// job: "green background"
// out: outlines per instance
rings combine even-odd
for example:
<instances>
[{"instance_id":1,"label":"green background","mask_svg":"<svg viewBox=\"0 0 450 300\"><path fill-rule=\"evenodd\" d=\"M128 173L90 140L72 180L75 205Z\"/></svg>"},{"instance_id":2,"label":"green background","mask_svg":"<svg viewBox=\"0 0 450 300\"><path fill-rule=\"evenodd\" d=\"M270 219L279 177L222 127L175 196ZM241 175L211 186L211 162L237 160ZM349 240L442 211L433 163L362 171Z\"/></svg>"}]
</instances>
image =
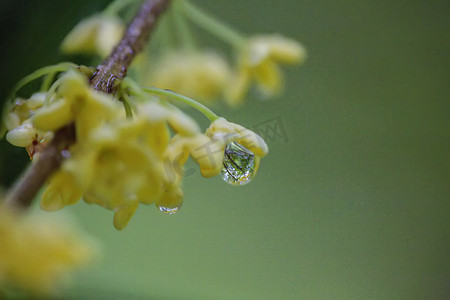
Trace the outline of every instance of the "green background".
<instances>
[{"instance_id":1,"label":"green background","mask_svg":"<svg viewBox=\"0 0 450 300\"><path fill-rule=\"evenodd\" d=\"M142 206L123 233L115 231L112 225L112 213L96 206L80 203L64 210L75 214L83 228L101 241L103 258L79 275L65 297L72 299L84 298L227 299L450 299L450 119L449 88L450 70L449 1L393 1L231 0L227 1L198 1L204 8L248 34L278 32L301 41L308 49L309 57L304 67L286 69L287 88L283 96L269 102L250 97L242 109L232 110L222 105L215 110L230 120L250 127L279 116L289 141L278 138L268 139L270 153L263 161L258 175L251 184L241 187L230 186L217 177L207 181L198 172L184 180L184 205L180 212L172 216L161 215L153 206ZM4 1L0 2L0 58L1 66L0 95L3 100L15 82L37 68L68 59L59 55L57 48L64 35L82 18L104 7L107 1ZM8 186L27 161L26 153L9 145L3 140L0 145L1 183ZM76 58L78 64L85 58Z\"/></svg>"}]
</instances>

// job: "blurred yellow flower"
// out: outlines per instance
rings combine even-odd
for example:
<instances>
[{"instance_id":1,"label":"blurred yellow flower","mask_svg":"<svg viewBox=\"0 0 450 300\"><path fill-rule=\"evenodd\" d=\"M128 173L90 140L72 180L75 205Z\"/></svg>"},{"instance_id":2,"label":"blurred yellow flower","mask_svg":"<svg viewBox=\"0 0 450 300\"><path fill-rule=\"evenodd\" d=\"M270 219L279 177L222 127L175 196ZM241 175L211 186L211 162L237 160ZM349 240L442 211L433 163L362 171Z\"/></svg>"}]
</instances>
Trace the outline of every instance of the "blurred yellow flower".
<instances>
[{"instance_id":1,"label":"blurred yellow flower","mask_svg":"<svg viewBox=\"0 0 450 300\"><path fill-rule=\"evenodd\" d=\"M66 283L69 273L73 268L78 267L90 261L95 251L94 245L84 237L51 218L39 216L23 216L3 205L0 206L0 289L17 289L33 295L48 296L58 292L62 284Z\"/></svg>"},{"instance_id":2,"label":"blurred yellow flower","mask_svg":"<svg viewBox=\"0 0 450 300\"><path fill-rule=\"evenodd\" d=\"M124 32L125 27L122 21L118 18L110 15L102 14L97 14L81 21L64 39L61 45L61 51L68 54L97 54L103 57L108 56L112 50L120 40Z\"/></svg>"},{"instance_id":3,"label":"blurred yellow flower","mask_svg":"<svg viewBox=\"0 0 450 300\"><path fill-rule=\"evenodd\" d=\"M17 98L15 101L5 107L5 113L4 111L3 121L7 129L11 130L19 126L29 119L35 110L41 107L44 103L47 94L42 92L34 94L28 99Z\"/></svg>"},{"instance_id":4,"label":"blurred yellow flower","mask_svg":"<svg viewBox=\"0 0 450 300\"><path fill-rule=\"evenodd\" d=\"M218 54L213 52L183 52L179 51L170 53L164 56L154 67L147 82L151 85L159 88L168 89L203 102L209 103L221 96L230 76L230 70L228 65L224 58Z\"/></svg>"},{"instance_id":5,"label":"blurred yellow flower","mask_svg":"<svg viewBox=\"0 0 450 300\"><path fill-rule=\"evenodd\" d=\"M264 96L269 97L280 92L283 86L283 76L279 68L278 64L287 64L289 65L302 63L306 57L306 51L301 44L294 40L286 38L280 35L258 35L249 39L239 55L238 67L234 75L230 81L225 93L225 98L230 105L235 106L242 103L252 83L255 82L260 93Z\"/></svg>"}]
</instances>

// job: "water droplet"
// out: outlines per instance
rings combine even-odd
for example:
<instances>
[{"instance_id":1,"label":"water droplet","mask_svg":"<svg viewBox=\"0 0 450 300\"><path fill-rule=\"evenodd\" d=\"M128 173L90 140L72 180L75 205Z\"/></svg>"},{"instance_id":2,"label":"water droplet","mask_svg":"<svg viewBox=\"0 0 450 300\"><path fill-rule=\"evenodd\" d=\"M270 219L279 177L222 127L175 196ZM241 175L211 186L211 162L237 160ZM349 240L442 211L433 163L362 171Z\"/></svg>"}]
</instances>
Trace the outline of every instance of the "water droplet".
<instances>
[{"instance_id":1,"label":"water droplet","mask_svg":"<svg viewBox=\"0 0 450 300\"><path fill-rule=\"evenodd\" d=\"M172 215L170 214L175 214L179 210L181 206L177 207L170 207L158 206L159 211L165 214Z\"/></svg>"},{"instance_id":2,"label":"water droplet","mask_svg":"<svg viewBox=\"0 0 450 300\"><path fill-rule=\"evenodd\" d=\"M256 164L256 160L255 156L252 152L241 145L235 142L231 142L226 146L225 152L223 166L221 173L223 179L228 183L234 185L243 185L249 183L254 176L257 167Z\"/></svg>"}]
</instances>

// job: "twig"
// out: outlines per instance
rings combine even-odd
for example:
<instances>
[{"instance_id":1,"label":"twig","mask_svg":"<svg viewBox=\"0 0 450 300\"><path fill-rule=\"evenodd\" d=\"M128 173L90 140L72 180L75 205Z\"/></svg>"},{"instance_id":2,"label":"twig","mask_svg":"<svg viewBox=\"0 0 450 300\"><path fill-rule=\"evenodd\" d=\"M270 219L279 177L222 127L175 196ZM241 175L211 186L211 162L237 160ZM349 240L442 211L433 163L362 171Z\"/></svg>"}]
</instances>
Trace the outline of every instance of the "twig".
<instances>
[{"instance_id":1,"label":"twig","mask_svg":"<svg viewBox=\"0 0 450 300\"><path fill-rule=\"evenodd\" d=\"M126 76L128 68L136 54L142 50L158 18L170 2L170 0L146 0L142 5L138 12L128 27L122 39L109 56L97 69L97 71L90 80L90 84L94 89L108 93L114 93L117 87L114 83L115 79L122 79ZM75 130L75 125L72 123L55 132L55 136L42 152L36 164L30 166L16 183L8 195L5 202L10 206L26 208L30 206L33 200L42 186L46 181L61 165L64 159L64 150L76 141Z\"/></svg>"}]
</instances>

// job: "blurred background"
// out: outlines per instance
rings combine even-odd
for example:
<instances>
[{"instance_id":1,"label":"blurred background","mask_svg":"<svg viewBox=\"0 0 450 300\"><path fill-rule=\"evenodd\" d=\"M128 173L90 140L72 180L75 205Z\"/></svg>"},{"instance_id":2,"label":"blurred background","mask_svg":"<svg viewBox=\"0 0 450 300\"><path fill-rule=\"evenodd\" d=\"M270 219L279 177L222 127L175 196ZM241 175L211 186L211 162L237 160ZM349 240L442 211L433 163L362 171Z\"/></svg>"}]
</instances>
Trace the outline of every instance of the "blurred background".
<instances>
[{"instance_id":1,"label":"blurred background","mask_svg":"<svg viewBox=\"0 0 450 300\"><path fill-rule=\"evenodd\" d=\"M141 206L125 230L119 233L112 227L112 213L99 207L82 203L63 209L75 216L86 231L101 241L103 258L77 275L65 298L72 299L444 299L450 299L450 70L449 1L364 1L233 0L229 1L195 1L205 9L248 34L278 32L301 41L308 50L309 58L303 67L286 69L286 94L270 102L250 97L243 108L235 111L220 104L215 110L230 120L250 128L263 130L271 152L263 161L258 175L250 185L239 187L229 186L219 177L208 180L201 177L198 170L184 180L184 205L180 212L171 216L163 215L153 206ZM39 67L69 59L58 54L59 42L80 19L104 8L108 0L50 1L1 0L0 5L0 67L0 99L4 101L12 86L21 78ZM29 161L26 152L1 140L0 145L1 185L9 186ZM85 57L75 57L74 63L88 63Z\"/></svg>"}]
</instances>

